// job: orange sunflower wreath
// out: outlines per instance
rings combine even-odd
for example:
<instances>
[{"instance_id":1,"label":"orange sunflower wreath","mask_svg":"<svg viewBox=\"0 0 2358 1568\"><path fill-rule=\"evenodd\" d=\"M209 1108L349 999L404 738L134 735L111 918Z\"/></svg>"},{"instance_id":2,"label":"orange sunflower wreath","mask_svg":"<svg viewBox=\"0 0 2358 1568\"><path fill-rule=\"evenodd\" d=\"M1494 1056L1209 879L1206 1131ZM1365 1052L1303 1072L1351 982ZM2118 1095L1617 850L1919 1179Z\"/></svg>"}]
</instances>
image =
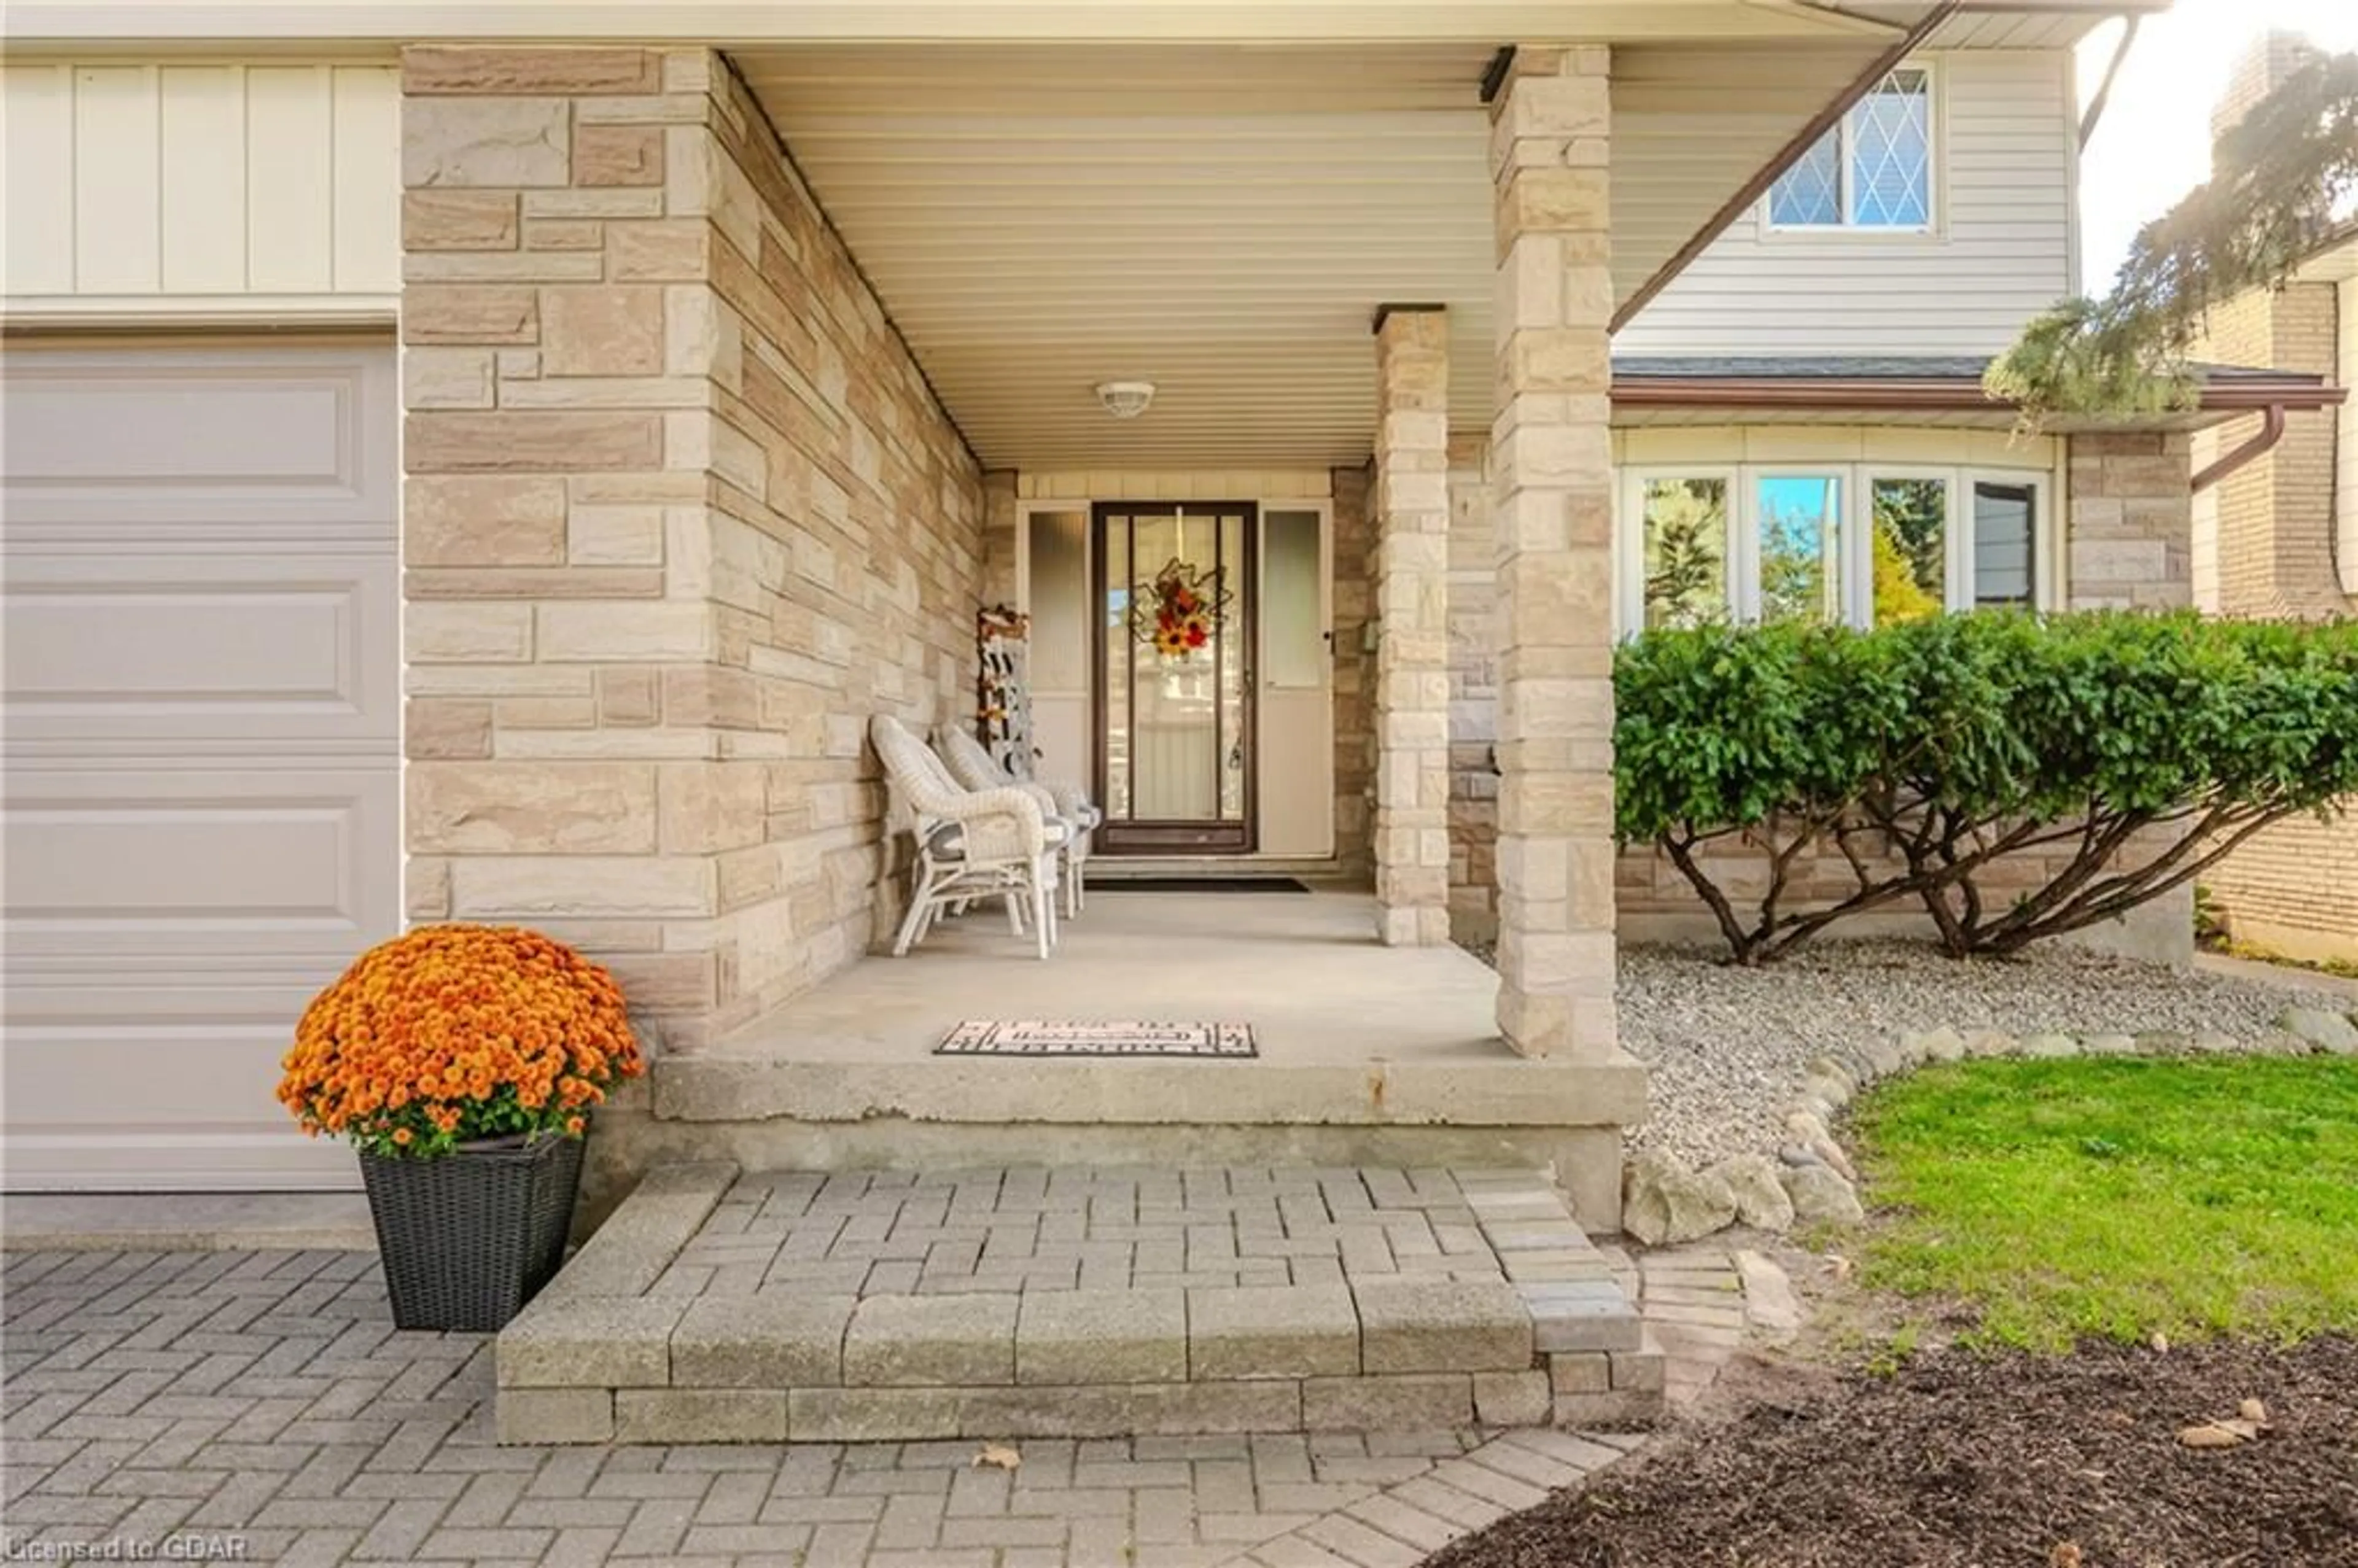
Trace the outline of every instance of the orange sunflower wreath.
<instances>
[{"instance_id":1,"label":"orange sunflower wreath","mask_svg":"<svg viewBox=\"0 0 2358 1568\"><path fill-rule=\"evenodd\" d=\"M589 1108L601 1102L610 1086L644 1070L619 986L606 970L557 941L522 928L453 924L421 927L368 950L310 1003L299 1022L277 1096L309 1132L344 1136L368 1153L389 1156L434 1156L472 1140L548 1134L580 1136Z\"/></svg>"}]
</instances>

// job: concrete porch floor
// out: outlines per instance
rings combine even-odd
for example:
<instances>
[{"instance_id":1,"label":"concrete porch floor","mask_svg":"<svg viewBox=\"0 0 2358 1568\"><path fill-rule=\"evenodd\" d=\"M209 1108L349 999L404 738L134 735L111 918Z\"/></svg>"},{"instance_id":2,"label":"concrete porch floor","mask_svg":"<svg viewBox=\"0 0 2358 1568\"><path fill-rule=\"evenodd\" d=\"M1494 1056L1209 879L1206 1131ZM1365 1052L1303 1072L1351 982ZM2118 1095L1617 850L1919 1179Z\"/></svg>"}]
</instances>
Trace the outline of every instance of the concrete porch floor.
<instances>
[{"instance_id":1,"label":"concrete porch floor","mask_svg":"<svg viewBox=\"0 0 2358 1568\"><path fill-rule=\"evenodd\" d=\"M918 1169L1007 1163L1506 1166L1552 1171L1592 1230L1617 1229L1621 1128L1643 1119L1646 1073L1632 1057L1578 1063L1518 1057L1494 1030L1495 976L1457 947L1386 948L1375 941L1373 899L1349 892L1149 893L1099 888L1050 960L1037 960L996 909L969 912L903 959L871 956L709 1050L657 1059L646 1090L602 1111L590 1174L593 1209L613 1200L635 1174L663 1161L729 1159L748 1169ZM1262 1054L1256 1059L934 1056L933 1048L958 1021L970 1020L1224 1022L1250 1024Z\"/></svg>"},{"instance_id":2,"label":"concrete porch floor","mask_svg":"<svg viewBox=\"0 0 2358 1568\"><path fill-rule=\"evenodd\" d=\"M1495 1026L1496 975L1458 946L1384 949L1374 938L1374 899L1359 892L1131 892L1110 881L1091 887L1087 909L1062 925L1063 941L1048 961L1033 958L997 907L977 909L941 925L904 958L873 956L702 1054L743 1059L871 1062L922 1059L962 1019L1078 1021L1176 1020L1249 1022L1266 1064L1278 1065L1517 1061ZM1235 1063L1184 1064L1199 1071Z\"/></svg>"}]
</instances>

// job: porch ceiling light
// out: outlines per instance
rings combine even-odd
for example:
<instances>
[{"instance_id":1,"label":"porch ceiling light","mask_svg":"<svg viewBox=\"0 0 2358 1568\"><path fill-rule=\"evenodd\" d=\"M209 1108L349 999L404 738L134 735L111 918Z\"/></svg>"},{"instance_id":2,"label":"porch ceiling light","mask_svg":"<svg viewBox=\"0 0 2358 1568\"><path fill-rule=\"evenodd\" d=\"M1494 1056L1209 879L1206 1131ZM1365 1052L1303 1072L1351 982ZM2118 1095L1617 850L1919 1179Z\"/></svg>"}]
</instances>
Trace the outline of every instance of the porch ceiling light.
<instances>
[{"instance_id":1,"label":"porch ceiling light","mask_svg":"<svg viewBox=\"0 0 2358 1568\"><path fill-rule=\"evenodd\" d=\"M1144 413L1153 399L1156 389L1154 383L1143 381L1110 381L1097 384L1094 390L1101 405L1113 418L1124 420L1134 418Z\"/></svg>"}]
</instances>

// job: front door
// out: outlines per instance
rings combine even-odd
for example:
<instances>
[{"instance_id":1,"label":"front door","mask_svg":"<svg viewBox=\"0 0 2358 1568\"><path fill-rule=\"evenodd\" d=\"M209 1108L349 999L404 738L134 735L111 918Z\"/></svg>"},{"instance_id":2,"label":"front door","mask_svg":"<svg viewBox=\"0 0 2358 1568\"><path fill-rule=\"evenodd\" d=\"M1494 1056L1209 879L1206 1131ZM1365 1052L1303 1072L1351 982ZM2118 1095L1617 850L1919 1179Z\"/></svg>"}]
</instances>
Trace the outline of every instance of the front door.
<instances>
[{"instance_id":1,"label":"front door","mask_svg":"<svg viewBox=\"0 0 2358 1568\"><path fill-rule=\"evenodd\" d=\"M1099 846L1109 854L1245 853L1255 848L1252 676L1255 507L1252 503L1100 503L1094 507L1095 602L1105 609L1095 647L1097 708L1093 752L1096 796L1107 809Z\"/></svg>"}]
</instances>

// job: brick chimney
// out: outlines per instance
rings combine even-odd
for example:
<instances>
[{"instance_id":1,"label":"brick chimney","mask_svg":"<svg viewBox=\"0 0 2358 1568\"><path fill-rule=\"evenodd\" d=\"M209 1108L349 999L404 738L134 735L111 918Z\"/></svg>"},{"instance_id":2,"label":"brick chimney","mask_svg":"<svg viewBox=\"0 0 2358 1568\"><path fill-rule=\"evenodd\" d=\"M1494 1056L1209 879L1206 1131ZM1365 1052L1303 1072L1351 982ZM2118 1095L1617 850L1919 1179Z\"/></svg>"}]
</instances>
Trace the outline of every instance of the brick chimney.
<instances>
[{"instance_id":1,"label":"brick chimney","mask_svg":"<svg viewBox=\"0 0 2358 1568\"><path fill-rule=\"evenodd\" d=\"M2245 116L2282 81L2323 54L2307 37L2296 32L2271 28L2252 38L2237 59L2226 87L2211 112L2211 129L2213 144Z\"/></svg>"}]
</instances>

